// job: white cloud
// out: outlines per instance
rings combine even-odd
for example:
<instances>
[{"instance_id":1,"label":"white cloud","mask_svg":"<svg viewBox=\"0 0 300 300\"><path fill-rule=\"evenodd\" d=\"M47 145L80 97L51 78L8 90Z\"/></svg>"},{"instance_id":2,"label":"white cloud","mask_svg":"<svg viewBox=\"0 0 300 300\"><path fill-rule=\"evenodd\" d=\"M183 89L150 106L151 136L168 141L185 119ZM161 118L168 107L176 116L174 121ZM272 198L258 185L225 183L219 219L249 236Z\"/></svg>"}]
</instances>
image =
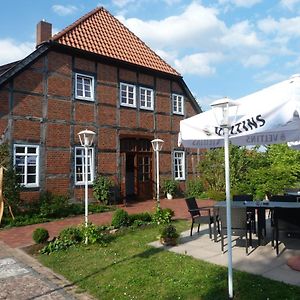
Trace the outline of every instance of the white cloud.
<instances>
[{"instance_id":1,"label":"white cloud","mask_svg":"<svg viewBox=\"0 0 300 300\"><path fill-rule=\"evenodd\" d=\"M261 2L263 0L219 0L219 4L223 4L221 5L228 4L232 4L238 7L244 7L248 8L253 6Z\"/></svg>"},{"instance_id":2,"label":"white cloud","mask_svg":"<svg viewBox=\"0 0 300 300\"><path fill-rule=\"evenodd\" d=\"M262 42L258 39L256 32L252 29L249 23L249 21L243 21L233 25L221 39L221 43L227 47L230 48L237 48L244 47L257 48L262 46Z\"/></svg>"},{"instance_id":3,"label":"white cloud","mask_svg":"<svg viewBox=\"0 0 300 300\"><path fill-rule=\"evenodd\" d=\"M117 6L117 7L122 8L127 5L134 2L136 0L113 0L112 3Z\"/></svg>"},{"instance_id":4,"label":"white cloud","mask_svg":"<svg viewBox=\"0 0 300 300\"><path fill-rule=\"evenodd\" d=\"M205 76L209 76L213 75L216 71L215 67L212 65L223 60L223 55L220 53L195 53L197 54L188 55L179 60L180 59L175 59L175 67L179 72L187 74L191 74Z\"/></svg>"},{"instance_id":5,"label":"white cloud","mask_svg":"<svg viewBox=\"0 0 300 300\"><path fill-rule=\"evenodd\" d=\"M14 61L22 59L28 55L34 50L35 46L35 45L36 44L27 42L25 43L19 43L19 44L15 41L11 39L3 39L1 40L0 41L0 65L6 64Z\"/></svg>"},{"instance_id":6,"label":"white cloud","mask_svg":"<svg viewBox=\"0 0 300 300\"><path fill-rule=\"evenodd\" d=\"M67 5L65 6L57 4L55 5L53 5L52 8L53 11L60 16L64 16L72 14L78 10L78 8L76 6L72 5Z\"/></svg>"},{"instance_id":7,"label":"white cloud","mask_svg":"<svg viewBox=\"0 0 300 300\"><path fill-rule=\"evenodd\" d=\"M118 17L122 23L123 23L132 31L143 40L147 42L152 48L177 47L175 48L199 47L203 50L212 49L216 46L216 42L224 33L226 27L224 23L217 18L217 10L205 7L195 2L192 2L181 15L171 16L159 21L155 20L145 21L135 18L126 19L121 16Z\"/></svg>"},{"instance_id":8,"label":"white cloud","mask_svg":"<svg viewBox=\"0 0 300 300\"><path fill-rule=\"evenodd\" d=\"M283 7L288 9L288 10L292 11L294 10L296 5L299 4L300 4L300 0L281 0L280 3L282 7L283 5Z\"/></svg>"},{"instance_id":9,"label":"white cloud","mask_svg":"<svg viewBox=\"0 0 300 300\"><path fill-rule=\"evenodd\" d=\"M266 33L270 33L277 34L281 36L288 37L286 38L299 37L300 35L300 18L298 15L297 17L291 18L281 18L277 21L270 17L259 21L258 24L258 28L264 32Z\"/></svg>"},{"instance_id":10,"label":"white cloud","mask_svg":"<svg viewBox=\"0 0 300 300\"><path fill-rule=\"evenodd\" d=\"M254 54L256 55L250 55L250 56L245 58L242 62L245 67L263 67L267 65L271 59L266 55Z\"/></svg>"},{"instance_id":11,"label":"white cloud","mask_svg":"<svg viewBox=\"0 0 300 300\"><path fill-rule=\"evenodd\" d=\"M270 71L264 71L266 72L259 73L254 76L254 80L255 80L260 83L265 84L270 84L274 83L279 82L286 79L287 77L287 76L283 74Z\"/></svg>"},{"instance_id":12,"label":"white cloud","mask_svg":"<svg viewBox=\"0 0 300 300\"><path fill-rule=\"evenodd\" d=\"M167 5L172 6L172 5L177 4L181 2L181 0L163 0Z\"/></svg>"}]
</instances>

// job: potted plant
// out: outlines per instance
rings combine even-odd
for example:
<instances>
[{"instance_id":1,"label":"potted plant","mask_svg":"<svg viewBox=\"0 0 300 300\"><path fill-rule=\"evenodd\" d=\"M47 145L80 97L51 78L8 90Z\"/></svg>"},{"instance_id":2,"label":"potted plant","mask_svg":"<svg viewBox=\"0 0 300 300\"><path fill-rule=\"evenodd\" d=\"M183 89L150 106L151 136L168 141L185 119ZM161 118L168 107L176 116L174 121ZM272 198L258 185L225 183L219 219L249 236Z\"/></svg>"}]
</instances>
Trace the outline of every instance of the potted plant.
<instances>
[{"instance_id":1,"label":"potted plant","mask_svg":"<svg viewBox=\"0 0 300 300\"><path fill-rule=\"evenodd\" d=\"M169 224L165 226L161 229L160 240L160 242L164 245L169 245L174 246L178 243L177 242L179 235L177 232L176 227L170 224Z\"/></svg>"},{"instance_id":2,"label":"potted plant","mask_svg":"<svg viewBox=\"0 0 300 300\"><path fill-rule=\"evenodd\" d=\"M173 199L174 194L175 195L178 188L178 182L176 180L170 179L165 179L163 183L163 187L162 187L164 192L168 199Z\"/></svg>"}]
</instances>

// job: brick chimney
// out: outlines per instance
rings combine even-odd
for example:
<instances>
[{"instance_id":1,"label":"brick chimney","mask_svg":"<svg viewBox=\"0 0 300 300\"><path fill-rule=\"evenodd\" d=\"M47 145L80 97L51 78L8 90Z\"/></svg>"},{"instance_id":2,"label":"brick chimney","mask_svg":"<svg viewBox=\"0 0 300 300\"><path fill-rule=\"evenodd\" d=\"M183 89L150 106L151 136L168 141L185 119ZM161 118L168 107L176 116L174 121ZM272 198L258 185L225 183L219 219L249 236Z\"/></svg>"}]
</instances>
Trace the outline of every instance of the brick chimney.
<instances>
[{"instance_id":1,"label":"brick chimney","mask_svg":"<svg viewBox=\"0 0 300 300\"><path fill-rule=\"evenodd\" d=\"M52 24L47 22L44 19L37 24L36 37L36 47L37 47L42 43L49 40L52 36Z\"/></svg>"}]
</instances>

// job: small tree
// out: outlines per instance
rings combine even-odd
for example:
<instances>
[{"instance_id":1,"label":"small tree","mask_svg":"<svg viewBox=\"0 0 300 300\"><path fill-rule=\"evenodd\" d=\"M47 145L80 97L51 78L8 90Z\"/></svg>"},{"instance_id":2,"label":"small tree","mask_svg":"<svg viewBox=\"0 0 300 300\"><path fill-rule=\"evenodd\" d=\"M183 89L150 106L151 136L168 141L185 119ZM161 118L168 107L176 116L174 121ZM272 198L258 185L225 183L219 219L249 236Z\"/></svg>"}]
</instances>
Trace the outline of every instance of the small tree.
<instances>
[{"instance_id":1,"label":"small tree","mask_svg":"<svg viewBox=\"0 0 300 300\"><path fill-rule=\"evenodd\" d=\"M93 187L93 194L96 199L101 202L105 204L109 204L110 196L111 189L113 188L113 182L108 178L104 176L100 175L99 175L94 182Z\"/></svg>"}]
</instances>

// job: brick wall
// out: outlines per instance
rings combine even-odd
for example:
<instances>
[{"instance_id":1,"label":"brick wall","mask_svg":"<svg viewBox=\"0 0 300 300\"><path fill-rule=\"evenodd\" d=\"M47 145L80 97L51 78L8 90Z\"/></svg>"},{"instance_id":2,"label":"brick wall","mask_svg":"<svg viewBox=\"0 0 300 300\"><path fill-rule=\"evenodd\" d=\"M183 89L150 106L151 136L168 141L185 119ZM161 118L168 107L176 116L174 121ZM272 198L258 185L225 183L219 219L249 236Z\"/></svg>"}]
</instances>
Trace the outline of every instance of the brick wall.
<instances>
[{"instance_id":1,"label":"brick wall","mask_svg":"<svg viewBox=\"0 0 300 300\"><path fill-rule=\"evenodd\" d=\"M179 122L184 116L172 115L171 92L185 95L179 83L169 79L90 60L66 54L51 51L36 60L31 65L21 72L6 85L0 88L0 131L1 135L8 126L8 119L12 121L9 126L11 143L19 142L40 144L40 173L43 178L40 189L34 190L29 189L22 193L22 198L29 200L37 198L40 191L48 190L57 194L68 194L74 199L82 199L82 189L74 184L74 148L80 145L77 133L82 130L89 129L96 132L95 147L95 162L98 173L105 174L111 177L117 185L120 184L120 149L119 140L121 135L151 139L158 137L165 141L161 155L161 172L167 177L172 175L172 152L177 146L177 133L179 129ZM119 107L119 81L128 82L154 88L155 111L147 111L134 108ZM86 73L95 75L95 102L83 101L74 99L74 72ZM196 113L186 97L185 106L186 115L190 116ZM153 155L152 159L153 167L152 174L155 174L154 164L155 160ZM190 159L186 159L190 169ZM12 111L8 111L11 105Z\"/></svg>"}]
</instances>

